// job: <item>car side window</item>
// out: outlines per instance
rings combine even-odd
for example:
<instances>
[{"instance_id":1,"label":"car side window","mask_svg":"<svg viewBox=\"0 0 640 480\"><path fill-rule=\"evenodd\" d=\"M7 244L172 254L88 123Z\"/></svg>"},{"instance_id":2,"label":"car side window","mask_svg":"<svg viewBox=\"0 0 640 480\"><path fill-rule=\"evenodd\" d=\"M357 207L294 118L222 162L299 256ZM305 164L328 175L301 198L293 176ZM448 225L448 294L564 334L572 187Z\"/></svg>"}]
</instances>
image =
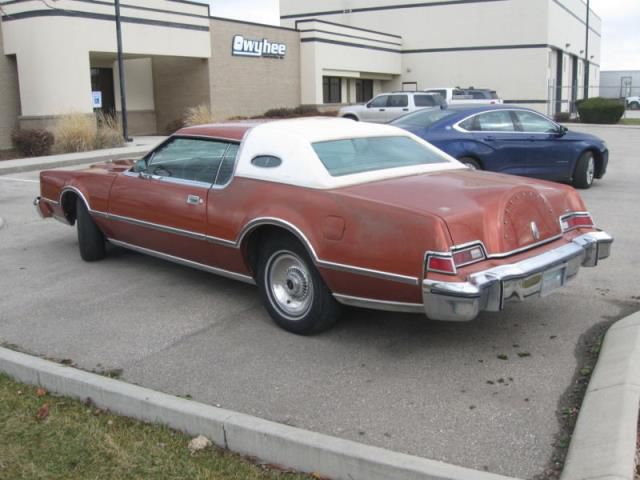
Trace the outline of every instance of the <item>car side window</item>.
<instances>
[{"instance_id":1,"label":"car side window","mask_svg":"<svg viewBox=\"0 0 640 480\"><path fill-rule=\"evenodd\" d=\"M427 93L439 94L443 99L445 99L447 98L447 94L446 90L441 89L438 89L434 90L428 90Z\"/></svg>"},{"instance_id":2,"label":"car side window","mask_svg":"<svg viewBox=\"0 0 640 480\"><path fill-rule=\"evenodd\" d=\"M408 95L390 95L389 98L388 106L391 107L407 107L408 105Z\"/></svg>"},{"instance_id":3,"label":"car side window","mask_svg":"<svg viewBox=\"0 0 640 480\"><path fill-rule=\"evenodd\" d=\"M378 108L386 107L388 102L389 96L387 95L381 95L379 96L374 98L371 102L371 107Z\"/></svg>"},{"instance_id":4,"label":"car side window","mask_svg":"<svg viewBox=\"0 0 640 480\"><path fill-rule=\"evenodd\" d=\"M148 157L147 172L157 176L208 183L213 183L222 162L229 143L220 141L201 139L176 137L158 148Z\"/></svg>"},{"instance_id":5,"label":"car side window","mask_svg":"<svg viewBox=\"0 0 640 480\"><path fill-rule=\"evenodd\" d=\"M418 107L428 107L435 106L438 104L436 101L435 97L431 95L415 95L414 98L415 106Z\"/></svg>"},{"instance_id":6,"label":"car side window","mask_svg":"<svg viewBox=\"0 0 640 480\"><path fill-rule=\"evenodd\" d=\"M473 130L482 131L505 132L510 132L515 131L515 127L510 112L505 110L493 111L483 113L476 116Z\"/></svg>"},{"instance_id":7,"label":"car side window","mask_svg":"<svg viewBox=\"0 0 640 480\"><path fill-rule=\"evenodd\" d=\"M530 133L551 133L557 130L556 124L542 116L531 112L523 111L514 111L520 127L522 131Z\"/></svg>"},{"instance_id":8,"label":"car side window","mask_svg":"<svg viewBox=\"0 0 640 480\"><path fill-rule=\"evenodd\" d=\"M239 144L229 144L228 148L221 163L215 179L215 185L220 186L224 186L230 181L233 174L235 164L237 155L239 148Z\"/></svg>"}]
</instances>

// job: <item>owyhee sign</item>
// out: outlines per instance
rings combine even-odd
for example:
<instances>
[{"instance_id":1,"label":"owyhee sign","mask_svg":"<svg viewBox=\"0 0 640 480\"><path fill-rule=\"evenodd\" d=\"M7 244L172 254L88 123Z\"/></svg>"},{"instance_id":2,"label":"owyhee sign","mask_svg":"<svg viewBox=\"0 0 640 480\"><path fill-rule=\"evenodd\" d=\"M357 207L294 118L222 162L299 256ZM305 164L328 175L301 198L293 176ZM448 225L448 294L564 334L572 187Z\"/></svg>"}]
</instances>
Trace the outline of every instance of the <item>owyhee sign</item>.
<instances>
[{"instance_id":1,"label":"owyhee sign","mask_svg":"<svg viewBox=\"0 0 640 480\"><path fill-rule=\"evenodd\" d=\"M233 37L232 50L232 55L239 56L284 58L287 48L286 44L282 43L272 42L266 39L258 40L246 39L241 35L236 35Z\"/></svg>"}]
</instances>

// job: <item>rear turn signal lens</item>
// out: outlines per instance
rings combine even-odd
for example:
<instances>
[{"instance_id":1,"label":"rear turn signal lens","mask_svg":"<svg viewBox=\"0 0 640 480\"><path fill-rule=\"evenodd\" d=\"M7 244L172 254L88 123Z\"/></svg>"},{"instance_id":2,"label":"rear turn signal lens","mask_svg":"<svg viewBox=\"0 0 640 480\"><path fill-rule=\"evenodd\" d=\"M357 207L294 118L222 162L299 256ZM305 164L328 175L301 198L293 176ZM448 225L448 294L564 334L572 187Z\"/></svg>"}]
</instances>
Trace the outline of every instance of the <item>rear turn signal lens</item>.
<instances>
[{"instance_id":1,"label":"rear turn signal lens","mask_svg":"<svg viewBox=\"0 0 640 480\"><path fill-rule=\"evenodd\" d=\"M440 273L455 274L456 272L452 257L448 257L430 256L428 260L427 269L429 271L439 272Z\"/></svg>"},{"instance_id":2,"label":"rear turn signal lens","mask_svg":"<svg viewBox=\"0 0 640 480\"><path fill-rule=\"evenodd\" d=\"M451 252L433 253L429 254L427 262L425 275L429 271L448 274L457 274L457 268L481 261L486 259L484 248L479 244L456 250L454 246Z\"/></svg>"},{"instance_id":3,"label":"rear turn signal lens","mask_svg":"<svg viewBox=\"0 0 640 480\"><path fill-rule=\"evenodd\" d=\"M563 232L565 232L577 228L589 228L594 227L594 223L592 218L589 213L580 213L578 214L572 214L562 217L561 218L561 227Z\"/></svg>"}]
</instances>

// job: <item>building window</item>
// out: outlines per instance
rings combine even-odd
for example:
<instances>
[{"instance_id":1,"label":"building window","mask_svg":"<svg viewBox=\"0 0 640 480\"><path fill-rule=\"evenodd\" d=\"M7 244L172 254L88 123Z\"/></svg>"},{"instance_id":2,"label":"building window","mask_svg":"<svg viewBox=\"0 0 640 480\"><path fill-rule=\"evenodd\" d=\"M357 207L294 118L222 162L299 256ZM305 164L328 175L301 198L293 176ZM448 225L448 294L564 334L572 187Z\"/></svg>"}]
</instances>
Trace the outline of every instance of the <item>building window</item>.
<instances>
[{"instance_id":1,"label":"building window","mask_svg":"<svg viewBox=\"0 0 640 480\"><path fill-rule=\"evenodd\" d=\"M323 76L323 103L327 104L334 103L342 103L341 90L342 90L341 79L340 77L331 77Z\"/></svg>"},{"instance_id":2,"label":"building window","mask_svg":"<svg viewBox=\"0 0 640 480\"><path fill-rule=\"evenodd\" d=\"M356 103L364 103L370 100L373 96L373 80L364 80L360 79L356 81Z\"/></svg>"}]
</instances>

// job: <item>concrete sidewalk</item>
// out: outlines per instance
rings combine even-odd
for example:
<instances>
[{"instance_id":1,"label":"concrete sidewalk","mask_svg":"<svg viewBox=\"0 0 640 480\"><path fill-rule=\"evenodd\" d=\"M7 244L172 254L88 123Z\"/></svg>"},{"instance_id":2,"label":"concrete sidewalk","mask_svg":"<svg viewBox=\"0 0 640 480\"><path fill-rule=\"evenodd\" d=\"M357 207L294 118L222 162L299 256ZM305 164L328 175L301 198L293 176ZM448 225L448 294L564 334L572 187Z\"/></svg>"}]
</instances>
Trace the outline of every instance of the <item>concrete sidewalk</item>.
<instances>
[{"instance_id":1,"label":"concrete sidewalk","mask_svg":"<svg viewBox=\"0 0 640 480\"><path fill-rule=\"evenodd\" d=\"M110 159L137 158L145 154L167 137L161 136L141 136L139 137L134 137L132 142L128 142L124 147L56 155L0 161L0 175L37 170L50 169L102 161Z\"/></svg>"}]
</instances>

